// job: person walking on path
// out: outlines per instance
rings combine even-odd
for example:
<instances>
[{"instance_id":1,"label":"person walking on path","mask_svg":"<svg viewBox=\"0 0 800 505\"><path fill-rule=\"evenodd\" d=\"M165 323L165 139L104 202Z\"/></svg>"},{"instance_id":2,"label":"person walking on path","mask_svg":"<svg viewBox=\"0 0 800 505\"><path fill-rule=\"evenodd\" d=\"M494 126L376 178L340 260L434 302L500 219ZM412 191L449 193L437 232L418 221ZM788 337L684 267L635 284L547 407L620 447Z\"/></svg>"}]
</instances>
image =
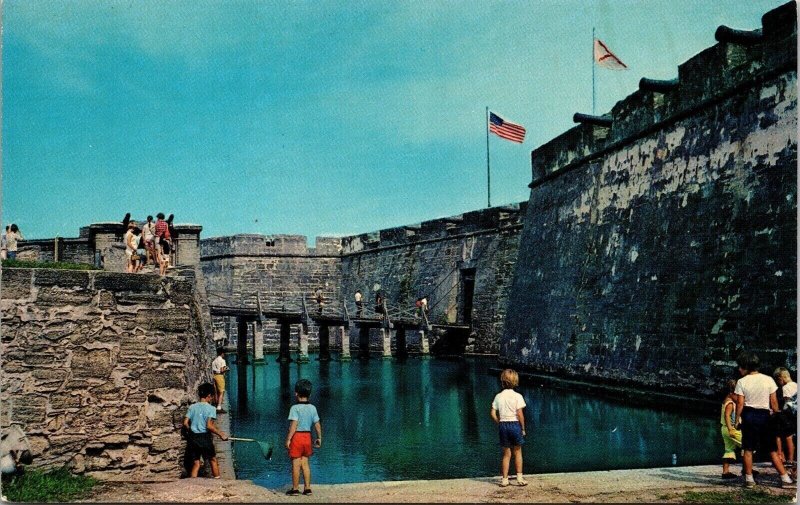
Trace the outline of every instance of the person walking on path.
<instances>
[{"instance_id":1,"label":"person walking on path","mask_svg":"<svg viewBox=\"0 0 800 505\"><path fill-rule=\"evenodd\" d=\"M720 422L721 426L721 431L724 447L722 474L722 479L730 479L738 477L734 473L730 472L730 463L736 461L736 450L742 446L742 436L741 432L735 428L735 414L737 397L734 393L736 385L736 380L731 379L726 382L726 395L721 406Z\"/></svg>"},{"instance_id":2,"label":"person walking on path","mask_svg":"<svg viewBox=\"0 0 800 505\"><path fill-rule=\"evenodd\" d=\"M217 357L212 362L212 370L217 399L217 403L216 407L217 413L227 413L222 407L226 384L224 375L229 369L224 358L225 349L220 346L217 350Z\"/></svg>"},{"instance_id":3,"label":"person walking on path","mask_svg":"<svg viewBox=\"0 0 800 505\"><path fill-rule=\"evenodd\" d=\"M519 385L519 378L517 372L511 369L504 369L499 377L503 390L496 395L492 403L491 416L494 422L498 424L500 444L503 449L501 465L502 478L500 486L504 487L509 485L508 476L512 451L515 459L516 477L517 485L522 486L528 485L523 476L523 465L522 446L525 442L526 431L523 410L526 406L524 398L513 389Z\"/></svg>"},{"instance_id":4,"label":"person walking on path","mask_svg":"<svg viewBox=\"0 0 800 505\"><path fill-rule=\"evenodd\" d=\"M744 487L752 487L756 485L753 475L753 452L758 450L769 453L772 462L781 479L782 487L794 489L795 485L787 473L777 451L775 435L770 427L770 416L778 411L778 406L776 392L778 388L772 377L759 373L760 361L755 353L744 351L737 359L738 369L741 377L737 382L735 389L737 400L736 414L737 418L737 426L741 426L742 435L743 465L745 478Z\"/></svg>"},{"instance_id":5,"label":"person walking on path","mask_svg":"<svg viewBox=\"0 0 800 505\"><path fill-rule=\"evenodd\" d=\"M360 290L356 290L354 297L355 301L356 309L356 317L361 319L363 311L363 296Z\"/></svg>"},{"instance_id":6,"label":"person walking on path","mask_svg":"<svg viewBox=\"0 0 800 505\"><path fill-rule=\"evenodd\" d=\"M317 436L313 446L319 448L322 444L322 432L319 415L315 406L308 401L312 390L312 383L306 379L300 379L295 386L295 395L298 403L292 406L288 417L290 424L285 444L292 462L291 474L292 478L292 488L286 494L292 496L300 495L299 486L300 473L302 469L304 483L303 495L311 495L311 473L308 459L313 453L311 433L312 424L316 432Z\"/></svg>"},{"instance_id":7,"label":"person walking on path","mask_svg":"<svg viewBox=\"0 0 800 505\"><path fill-rule=\"evenodd\" d=\"M215 479L220 478L220 473L212 438L212 434L216 434L223 440L228 440L227 435L215 427L216 410L211 403L214 393L214 387L209 383L202 383L197 390L200 401L190 406L183 421L184 432L187 439L186 451L193 463L190 475L193 479L198 477L201 462L201 458L210 463L212 474Z\"/></svg>"},{"instance_id":8,"label":"person walking on path","mask_svg":"<svg viewBox=\"0 0 800 505\"><path fill-rule=\"evenodd\" d=\"M15 260L16 258L18 247L18 241L25 240L25 239L21 232L16 224L11 224L9 230L6 234L7 258L10 259Z\"/></svg>"}]
</instances>

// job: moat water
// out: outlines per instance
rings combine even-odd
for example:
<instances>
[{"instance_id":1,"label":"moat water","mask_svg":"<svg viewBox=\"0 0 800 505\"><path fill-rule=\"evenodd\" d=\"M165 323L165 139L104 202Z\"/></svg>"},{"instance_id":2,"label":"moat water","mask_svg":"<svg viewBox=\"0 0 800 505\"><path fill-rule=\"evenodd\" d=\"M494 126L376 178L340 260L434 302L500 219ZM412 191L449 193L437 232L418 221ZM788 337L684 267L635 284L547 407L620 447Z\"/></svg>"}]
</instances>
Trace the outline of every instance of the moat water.
<instances>
[{"instance_id":1,"label":"moat water","mask_svg":"<svg viewBox=\"0 0 800 505\"><path fill-rule=\"evenodd\" d=\"M284 443L288 425L287 414L294 400L293 385L300 378L308 378L314 385L311 402L317 406L323 428L323 444L310 459L313 483L337 483L392 480L460 478L499 475L500 451L496 427L489 415L492 399L499 390L497 376L486 371L497 364L493 358L468 357L458 361L424 358L338 362L318 362L312 354L310 364L277 364L274 356L266 355L266 364L232 366L227 378L230 401L232 435L271 441L276 445L272 460L266 461L256 443L235 442L234 455L237 478L248 479L268 488L283 488L290 482L290 463ZM527 440L523 448L525 474L672 466L675 453L678 466L718 463L722 451L718 418L694 416L649 408L628 406L573 392L533 385L517 388L526 400Z\"/></svg>"}]
</instances>

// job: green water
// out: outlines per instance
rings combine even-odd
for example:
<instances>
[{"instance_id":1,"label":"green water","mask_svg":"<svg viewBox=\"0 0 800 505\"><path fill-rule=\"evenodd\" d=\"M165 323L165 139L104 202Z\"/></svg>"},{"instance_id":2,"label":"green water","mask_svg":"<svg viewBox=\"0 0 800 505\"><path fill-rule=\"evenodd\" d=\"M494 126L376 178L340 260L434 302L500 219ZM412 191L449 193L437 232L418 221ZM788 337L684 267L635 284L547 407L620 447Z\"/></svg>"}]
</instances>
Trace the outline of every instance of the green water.
<instances>
[{"instance_id":1,"label":"green water","mask_svg":"<svg viewBox=\"0 0 800 505\"><path fill-rule=\"evenodd\" d=\"M310 401L317 406L323 428L324 444L310 459L314 483L335 483L392 480L457 478L499 475L500 452L497 430L489 415L492 399L499 390L497 378L485 371L496 364L493 359L468 358L458 361L419 358L319 363L312 354L310 364L277 364L274 356L266 356L266 364L232 366L228 376L232 433L239 437L250 437L275 442L274 458L266 462L257 444L235 442L234 454L237 477L271 488L284 488L289 482L290 461L283 445L288 427L287 414L294 400L293 385L300 378L310 379L315 386ZM717 419L622 405L567 391L534 385L517 388L529 405L525 410L529 434L523 449L525 473L535 473L671 466L673 453L677 455L677 465L708 464L718 462L723 450Z\"/></svg>"}]
</instances>

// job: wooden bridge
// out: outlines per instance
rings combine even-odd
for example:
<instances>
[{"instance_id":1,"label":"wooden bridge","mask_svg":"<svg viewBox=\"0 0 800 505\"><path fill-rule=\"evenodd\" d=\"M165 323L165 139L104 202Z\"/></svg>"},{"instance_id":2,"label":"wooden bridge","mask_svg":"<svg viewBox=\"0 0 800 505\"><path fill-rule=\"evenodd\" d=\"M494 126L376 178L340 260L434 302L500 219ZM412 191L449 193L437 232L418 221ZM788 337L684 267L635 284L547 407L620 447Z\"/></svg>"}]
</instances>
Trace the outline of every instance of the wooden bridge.
<instances>
[{"instance_id":1,"label":"wooden bridge","mask_svg":"<svg viewBox=\"0 0 800 505\"><path fill-rule=\"evenodd\" d=\"M434 328L469 330L469 326L431 324L425 311L418 309L404 310L391 308L384 300L381 306L369 307L366 303L361 307L354 307L352 314L343 300L338 307L313 302L314 306L310 311L304 294L292 307L283 302L263 304L259 293L246 298L251 304L237 305L231 302L230 297L208 294L216 303L210 303L209 307L212 316L236 317L238 334L247 336L249 325L253 330L253 356L256 361L263 360L263 324L269 320L278 321L280 333L279 361L291 361L290 350L291 325L298 325L299 351L298 362L308 362L308 323L313 322L319 329L320 360L330 360L331 329L338 332L341 343L341 360L349 360L351 356L349 328L354 327L359 329L359 355L366 358L369 354L370 342L369 335L372 328L378 328L381 336L382 356L392 357L391 344L394 340L398 355L407 352L407 332L417 332L419 340L418 353L429 354L428 334ZM237 354L246 362L248 337L237 339Z\"/></svg>"}]
</instances>

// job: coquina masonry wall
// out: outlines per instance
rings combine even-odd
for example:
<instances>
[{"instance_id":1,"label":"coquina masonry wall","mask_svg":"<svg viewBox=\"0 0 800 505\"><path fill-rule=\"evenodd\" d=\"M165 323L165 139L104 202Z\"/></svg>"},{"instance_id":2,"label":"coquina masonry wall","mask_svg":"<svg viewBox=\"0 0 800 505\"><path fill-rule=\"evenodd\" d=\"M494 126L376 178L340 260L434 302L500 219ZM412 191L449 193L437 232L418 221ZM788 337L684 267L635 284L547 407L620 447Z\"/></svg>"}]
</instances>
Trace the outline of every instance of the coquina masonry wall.
<instances>
[{"instance_id":1,"label":"coquina masonry wall","mask_svg":"<svg viewBox=\"0 0 800 505\"><path fill-rule=\"evenodd\" d=\"M167 277L146 274L132 275L108 272L5 268L2 272L2 393L2 427L18 423L29 438L35 457L34 466L49 467L68 465L75 473L84 473L108 480L171 480L180 477L184 444L177 429L189 403L195 401L197 385L208 378L208 366L214 355L210 327L202 297L195 297L195 270L181 267Z\"/></svg>"},{"instance_id":2,"label":"coquina masonry wall","mask_svg":"<svg viewBox=\"0 0 800 505\"><path fill-rule=\"evenodd\" d=\"M686 393L711 395L718 391L722 378L734 376L736 355L743 349L757 351L768 374L776 365L793 367L796 359L797 107L795 6L793 2L763 16L763 40L751 46L723 41L680 65L678 87L666 92L638 91L613 107L611 130L583 124L532 152L534 176L500 357L508 364L534 370Z\"/></svg>"},{"instance_id":3,"label":"coquina masonry wall","mask_svg":"<svg viewBox=\"0 0 800 505\"><path fill-rule=\"evenodd\" d=\"M522 214L525 208L525 203L470 212L457 216L342 239L342 292L347 294L349 305L357 288L363 291L365 306L373 307L375 295L373 288L378 284L386 298L389 310L413 310L417 297L427 296L429 303L429 321L438 324L473 325L466 344L466 352L496 354L502 333L508 294L517 253ZM474 288L471 304L467 300L464 278L474 274ZM374 329L370 344L378 349L378 333ZM471 305L472 309L469 314L464 313ZM436 334L431 343L435 344Z\"/></svg>"}]
</instances>

